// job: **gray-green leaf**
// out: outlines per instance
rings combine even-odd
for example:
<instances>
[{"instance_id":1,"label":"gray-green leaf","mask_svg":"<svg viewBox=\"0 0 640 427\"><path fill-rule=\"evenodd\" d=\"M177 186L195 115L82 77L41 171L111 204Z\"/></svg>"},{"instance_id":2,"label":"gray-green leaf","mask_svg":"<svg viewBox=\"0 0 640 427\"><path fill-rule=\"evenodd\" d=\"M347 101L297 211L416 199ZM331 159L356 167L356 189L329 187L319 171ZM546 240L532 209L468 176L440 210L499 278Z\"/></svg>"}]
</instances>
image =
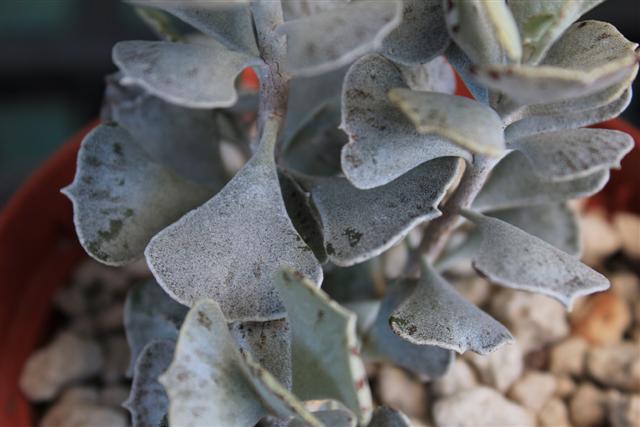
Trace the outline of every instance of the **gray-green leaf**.
<instances>
[{"instance_id":1,"label":"gray-green leaf","mask_svg":"<svg viewBox=\"0 0 640 427\"><path fill-rule=\"evenodd\" d=\"M303 180L311 195L311 199L319 215L322 224L325 249L330 260L341 267L363 262L380 254L406 236L412 228L441 214L437 208L456 174L458 161L454 158L443 158L430 161L412 170L386 185L368 190L361 190L353 186L347 179L340 177L309 177Z\"/></svg>"},{"instance_id":2,"label":"gray-green leaf","mask_svg":"<svg viewBox=\"0 0 640 427\"><path fill-rule=\"evenodd\" d=\"M319 284L322 277L322 271L312 252L297 233L286 212L279 184L273 152L278 125L267 121L260 145L254 156L215 197L154 237L146 249L147 261L158 281L174 299L188 305L202 298L213 298L220 304L229 320L267 320L281 317L284 310L272 283L273 274L283 265L293 266Z\"/></svg>"},{"instance_id":3,"label":"gray-green leaf","mask_svg":"<svg viewBox=\"0 0 640 427\"><path fill-rule=\"evenodd\" d=\"M276 274L275 284L284 302L291 327L292 341L293 390L296 395L305 400L327 398L339 400L357 415L360 422L368 422L372 411L372 400L363 363L360 357L356 333L356 316L333 301L312 282L297 272L285 269Z\"/></svg>"},{"instance_id":4,"label":"gray-green leaf","mask_svg":"<svg viewBox=\"0 0 640 427\"><path fill-rule=\"evenodd\" d=\"M109 265L122 265L140 258L148 242L152 236L210 197L215 192L210 189L197 185L179 176L169 169L153 161L132 137L128 131L114 123L99 125L85 137L78 155L78 167L73 183L61 191L74 203L74 222L80 242L88 253L97 260Z\"/></svg>"},{"instance_id":5,"label":"gray-green leaf","mask_svg":"<svg viewBox=\"0 0 640 427\"><path fill-rule=\"evenodd\" d=\"M239 73L247 67L261 64L260 59L243 53L232 51L215 42L208 44L189 44L165 42L135 41L118 42L113 49L113 61L131 82L140 85L152 94L172 103L186 107L197 108L215 108L232 106L238 98L235 87L235 80Z\"/></svg>"},{"instance_id":6,"label":"gray-green leaf","mask_svg":"<svg viewBox=\"0 0 640 427\"><path fill-rule=\"evenodd\" d=\"M505 146L502 120L494 110L479 102L465 97L431 92L422 92L401 88L394 88L389 93L389 99L407 115L420 134L431 135L444 139L461 147L476 153L494 156L501 154Z\"/></svg>"},{"instance_id":7,"label":"gray-green leaf","mask_svg":"<svg viewBox=\"0 0 640 427\"><path fill-rule=\"evenodd\" d=\"M396 66L379 55L369 55L354 63L347 74L343 88L342 101L342 127L349 136L349 143L342 149L341 160L343 172L352 184L361 189L369 189L389 183L408 171L425 162L440 157L455 156L470 160L471 156L468 152L435 135L420 135L414 125L388 99L388 91L395 87L407 87L402 74Z\"/></svg>"},{"instance_id":8,"label":"gray-green leaf","mask_svg":"<svg viewBox=\"0 0 640 427\"><path fill-rule=\"evenodd\" d=\"M288 48L286 68L295 75L310 75L323 73L347 65L358 57L380 48L383 40L401 21L402 3L398 0L377 1L373 0L361 0L351 2L305 17L285 22L278 29L279 33L287 35Z\"/></svg>"},{"instance_id":9,"label":"gray-green leaf","mask_svg":"<svg viewBox=\"0 0 640 427\"><path fill-rule=\"evenodd\" d=\"M386 406L381 406L376 409L370 422L368 427L412 427L410 420L401 412Z\"/></svg>"},{"instance_id":10,"label":"gray-green leaf","mask_svg":"<svg viewBox=\"0 0 640 427\"><path fill-rule=\"evenodd\" d=\"M305 408L313 413L325 426L336 427L356 427L357 423L357 418L351 411L339 402L331 399L324 399L322 400L312 400L304 402ZM306 425L298 419L293 419L286 427L306 427Z\"/></svg>"},{"instance_id":11,"label":"gray-green leaf","mask_svg":"<svg viewBox=\"0 0 640 427\"><path fill-rule=\"evenodd\" d=\"M393 313L389 319L389 323L394 331L401 337L417 345L432 345L462 353L469 350L482 354L486 354L513 340L512 336L504 326L462 296L437 273L429 266L423 265L421 276L413 292Z\"/></svg>"},{"instance_id":12,"label":"gray-green leaf","mask_svg":"<svg viewBox=\"0 0 640 427\"><path fill-rule=\"evenodd\" d=\"M450 42L446 29L441 0L403 0L403 11L401 24L384 39L381 52L388 58L396 62L408 65L414 65L427 63L435 57L442 54Z\"/></svg>"},{"instance_id":13,"label":"gray-green leaf","mask_svg":"<svg viewBox=\"0 0 640 427\"><path fill-rule=\"evenodd\" d=\"M536 292L553 297L570 309L575 298L595 292L605 290L609 287L609 282L605 277L583 264L574 257L565 253L540 239L498 219L488 217L466 210L464 215L476 224L482 235L482 244L473 261L473 267L494 283L511 288Z\"/></svg>"}]
</instances>

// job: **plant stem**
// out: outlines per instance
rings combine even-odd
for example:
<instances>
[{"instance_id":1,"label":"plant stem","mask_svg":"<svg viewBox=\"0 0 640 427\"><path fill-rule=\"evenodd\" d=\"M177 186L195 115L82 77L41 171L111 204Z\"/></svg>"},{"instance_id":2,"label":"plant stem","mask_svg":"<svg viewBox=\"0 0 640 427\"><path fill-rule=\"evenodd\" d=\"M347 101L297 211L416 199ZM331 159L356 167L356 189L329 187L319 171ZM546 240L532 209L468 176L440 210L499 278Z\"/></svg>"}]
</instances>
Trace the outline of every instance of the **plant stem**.
<instances>
[{"instance_id":1,"label":"plant stem","mask_svg":"<svg viewBox=\"0 0 640 427\"><path fill-rule=\"evenodd\" d=\"M460 182L453 194L442 209L442 215L429 223L425 229L419 246L411 254L406 271L410 274L416 271L420 264L420 259L423 254L427 255L428 259L432 262L437 258L457 224L461 210L470 207L473 201L481 189L493 167L499 159L476 155L472 164L467 165Z\"/></svg>"}]
</instances>

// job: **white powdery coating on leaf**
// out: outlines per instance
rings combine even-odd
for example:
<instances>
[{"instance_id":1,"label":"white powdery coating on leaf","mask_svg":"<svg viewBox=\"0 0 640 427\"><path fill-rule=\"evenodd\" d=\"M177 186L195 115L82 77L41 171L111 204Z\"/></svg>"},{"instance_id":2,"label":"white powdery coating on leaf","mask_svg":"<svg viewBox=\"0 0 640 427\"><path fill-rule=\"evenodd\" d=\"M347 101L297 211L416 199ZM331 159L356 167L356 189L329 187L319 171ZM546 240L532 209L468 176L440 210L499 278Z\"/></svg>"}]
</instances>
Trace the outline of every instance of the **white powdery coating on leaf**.
<instances>
[{"instance_id":1,"label":"white powdery coating on leaf","mask_svg":"<svg viewBox=\"0 0 640 427\"><path fill-rule=\"evenodd\" d=\"M186 107L199 108L215 108L232 106L238 100L234 82L238 74L246 67L261 64L260 59L238 52L231 51L221 45L212 43L207 45L164 42L134 41L118 42L113 49L113 61L124 74L127 81L140 85L152 94L172 103Z\"/></svg>"},{"instance_id":2,"label":"white powdery coating on leaf","mask_svg":"<svg viewBox=\"0 0 640 427\"><path fill-rule=\"evenodd\" d=\"M405 237L412 228L441 214L437 207L455 176L458 162L455 158L443 158L430 161L416 168L388 184L374 189L361 190L353 186L347 179L339 177L316 177L308 179L312 201L321 219L326 251L330 259L339 266L348 266L365 261L378 255Z\"/></svg>"},{"instance_id":3,"label":"white powdery coating on leaf","mask_svg":"<svg viewBox=\"0 0 640 427\"><path fill-rule=\"evenodd\" d=\"M422 276L418 281L414 291L393 313L389 319L389 323L395 332L403 338L415 344L424 345L434 345L461 353L471 350L480 354L486 354L513 340L512 336L504 326L464 298L450 285L430 267L423 265Z\"/></svg>"},{"instance_id":4,"label":"white powdery coating on leaf","mask_svg":"<svg viewBox=\"0 0 640 427\"><path fill-rule=\"evenodd\" d=\"M254 156L215 197L154 237L145 251L148 263L157 280L172 297L183 304L191 306L199 299L210 298L218 302L229 320L269 320L282 317L284 309L272 282L274 273L284 266L295 268L319 284L322 278L322 269L309 248L295 230L286 212L280 189L273 152L277 130L274 123L269 122L265 128L260 146Z\"/></svg>"},{"instance_id":5,"label":"white powdery coating on leaf","mask_svg":"<svg viewBox=\"0 0 640 427\"><path fill-rule=\"evenodd\" d=\"M168 368L172 360L176 342L164 340L155 340L148 343L141 352L136 364L129 398L122 405L131 412L132 423L133 427L160 427L166 424L169 405L169 399L163 387L158 380L159 376Z\"/></svg>"},{"instance_id":6,"label":"white powdery coating on leaf","mask_svg":"<svg viewBox=\"0 0 640 427\"><path fill-rule=\"evenodd\" d=\"M483 212L510 208L559 202L588 196L594 194L603 188L609 177L609 170L599 170L583 177L556 182L550 181L545 181L539 177L525 156L518 151L514 151L501 160L492 172L489 178L473 203L473 208Z\"/></svg>"},{"instance_id":7,"label":"white powdery coating on leaf","mask_svg":"<svg viewBox=\"0 0 640 427\"><path fill-rule=\"evenodd\" d=\"M486 217L476 213L465 211L465 216L476 224L482 234L482 241L480 249L476 254L473 261L474 268L484 275L492 282L511 288L540 293L553 297L570 309L575 298L599 291L606 290L609 286L609 282L604 276L588 267L572 256L565 253L540 239L498 219Z\"/></svg>"},{"instance_id":8,"label":"white powdery coating on leaf","mask_svg":"<svg viewBox=\"0 0 640 427\"><path fill-rule=\"evenodd\" d=\"M445 23L441 0L403 0L402 23L386 37L383 42L381 52L384 56L396 62L408 65L425 64L438 55L442 54L450 42Z\"/></svg>"},{"instance_id":9,"label":"white powdery coating on leaf","mask_svg":"<svg viewBox=\"0 0 640 427\"><path fill-rule=\"evenodd\" d=\"M550 50L542 63L538 66L516 65L491 65L480 67L475 72L476 79L489 88L506 94L514 100L523 104L530 104L551 102L579 96L583 97L597 92L622 81L628 80L629 75L635 72L638 59L635 52L637 45L628 41L610 24L597 21L585 21L574 24Z\"/></svg>"},{"instance_id":10,"label":"white powdery coating on leaf","mask_svg":"<svg viewBox=\"0 0 640 427\"><path fill-rule=\"evenodd\" d=\"M561 181L585 177L599 170L606 170L612 168L619 168L621 160L634 147L634 140L630 135L619 131L600 129L575 129L540 134L515 140L509 143L509 147L522 152L530 162L534 171L544 181Z\"/></svg>"},{"instance_id":11,"label":"white powdery coating on leaf","mask_svg":"<svg viewBox=\"0 0 640 427\"><path fill-rule=\"evenodd\" d=\"M359 60L352 65L345 79L342 96L342 127L349 136L349 143L342 149L341 158L342 169L346 177L358 188L368 189L387 184L408 171L425 162L436 158L449 156L460 157L470 160L471 156L467 151L439 137L432 135L421 135L403 113L394 106L388 99L389 90L396 87L406 87L401 71L393 64L379 55L369 55Z\"/></svg>"},{"instance_id":12,"label":"white powdery coating on leaf","mask_svg":"<svg viewBox=\"0 0 640 427\"><path fill-rule=\"evenodd\" d=\"M378 49L381 45L384 38L400 23L402 14L402 2L398 0L377 1L373 0L363 0L352 2L305 17L286 22L276 29L281 34L286 34L288 47L286 68L294 75L310 75L323 73L346 65L360 56Z\"/></svg>"},{"instance_id":13,"label":"white powdery coating on leaf","mask_svg":"<svg viewBox=\"0 0 640 427\"><path fill-rule=\"evenodd\" d=\"M488 155L498 155L503 151L505 144L502 121L499 115L491 108L477 101L464 97L431 92L422 92L399 88L394 88L389 93L389 99L405 113L413 123L419 133L438 136L473 152Z\"/></svg>"},{"instance_id":14,"label":"white powdery coating on leaf","mask_svg":"<svg viewBox=\"0 0 640 427\"><path fill-rule=\"evenodd\" d=\"M164 166L154 162L132 138L130 132L115 124L103 124L91 131L83 141L78 155L76 175L72 184L61 191L74 203L74 224L81 244L90 255L99 261L109 265L122 265L141 258L145 247L153 235L176 220L187 211L197 206L211 196L212 190L194 184L180 177Z\"/></svg>"},{"instance_id":15,"label":"white powdery coating on leaf","mask_svg":"<svg viewBox=\"0 0 640 427\"><path fill-rule=\"evenodd\" d=\"M369 420L372 410L372 399L363 362L359 355L359 350L356 332L356 316L333 301L300 273L284 269L277 274L275 284L284 302L291 327L292 339L293 379L293 392L302 399L332 398L340 401L357 415L361 423L365 423Z\"/></svg>"}]
</instances>

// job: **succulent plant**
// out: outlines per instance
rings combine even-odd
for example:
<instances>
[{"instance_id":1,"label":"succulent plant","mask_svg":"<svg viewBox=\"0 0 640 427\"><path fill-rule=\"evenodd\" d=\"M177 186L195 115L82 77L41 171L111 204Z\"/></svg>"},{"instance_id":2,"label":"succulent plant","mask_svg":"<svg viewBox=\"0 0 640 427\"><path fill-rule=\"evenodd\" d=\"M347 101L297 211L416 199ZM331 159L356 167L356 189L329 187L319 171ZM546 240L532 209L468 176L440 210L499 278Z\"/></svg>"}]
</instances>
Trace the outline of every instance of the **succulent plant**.
<instances>
[{"instance_id":1,"label":"succulent plant","mask_svg":"<svg viewBox=\"0 0 640 427\"><path fill-rule=\"evenodd\" d=\"M125 41L114 46L113 59L120 72L108 78L102 123L82 141L75 181L63 191L74 201L74 218L80 241L90 255L104 263L117 266L145 257L155 279L132 290L126 305L125 324L132 352L133 387L127 404L135 425L216 425L407 426L410 421L390 408L374 409L362 359L392 362L426 380L445 374L455 352L487 353L512 340L509 330L461 296L442 274L465 259L494 284L549 295L569 307L576 297L608 288L608 280L579 261L578 226L567 201L597 193L632 146L631 137L618 131L582 128L617 116L628 105L638 66L637 48L608 23L576 20L602 0L523 1L442 0L223 0L129 0L164 41ZM403 241L408 255L400 278L387 285L382 264ZM239 77L249 66L256 71L261 85L257 93L244 85ZM476 99L456 96L454 70L462 77Z\"/></svg>"}]
</instances>

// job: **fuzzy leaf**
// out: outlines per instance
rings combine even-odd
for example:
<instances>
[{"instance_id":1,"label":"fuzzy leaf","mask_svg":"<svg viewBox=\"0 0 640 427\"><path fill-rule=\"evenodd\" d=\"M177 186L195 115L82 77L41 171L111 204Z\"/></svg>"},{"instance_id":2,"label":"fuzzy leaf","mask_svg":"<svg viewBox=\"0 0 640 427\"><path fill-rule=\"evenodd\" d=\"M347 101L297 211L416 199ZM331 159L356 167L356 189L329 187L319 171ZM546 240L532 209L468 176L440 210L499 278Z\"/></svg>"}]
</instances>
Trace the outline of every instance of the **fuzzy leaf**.
<instances>
[{"instance_id":1,"label":"fuzzy leaf","mask_svg":"<svg viewBox=\"0 0 640 427\"><path fill-rule=\"evenodd\" d=\"M502 210L493 212L487 214L491 216L511 224L528 233L539 238L561 250L571 255L578 256L580 252L580 238L579 227L575 213L564 203L557 203L555 204L549 204Z\"/></svg>"},{"instance_id":2,"label":"fuzzy leaf","mask_svg":"<svg viewBox=\"0 0 640 427\"><path fill-rule=\"evenodd\" d=\"M338 427L356 427L357 423L357 419L352 412L338 401L327 399L322 400L313 400L304 402L305 408L313 413L325 426ZM298 419L293 419L286 427L305 427L307 426Z\"/></svg>"},{"instance_id":3,"label":"fuzzy leaf","mask_svg":"<svg viewBox=\"0 0 640 427\"><path fill-rule=\"evenodd\" d=\"M322 224L325 248L330 260L340 266L347 266L363 262L380 254L405 237L410 230L419 224L439 216L440 212L437 207L456 174L458 161L454 158L443 158L430 161L412 170L395 180L383 186L367 190L361 190L353 186L347 179L339 177L309 177L302 180L311 194L311 199L318 212Z\"/></svg>"},{"instance_id":4,"label":"fuzzy leaf","mask_svg":"<svg viewBox=\"0 0 640 427\"><path fill-rule=\"evenodd\" d=\"M486 211L557 202L584 197L594 194L604 187L609 177L609 170L600 170L580 178L557 182L545 181L540 178L524 155L516 151L511 153L499 162L492 172L489 178L473 203L473 208L480 211Z\"/></svg>"},{"instance_id":5,"label":"fuzzy leaf","mask_svg":"<svg viewBox=\"0 0 640 427\"><path fill-rule=\"evenodd\" d=\"M556 132L550 132L519 139L510 143L509 147L517 150L524 154L530 162L535 173L544 181L558 181L575 179L585 177L597 171L620 167L621 159L634 147L634 139L629 135L620 131L597 129L575 129Z\"/></svg>"},{"instance_id":6,"label":"fuzzy leaf","mask_svg":"<svg viewBox=\"0 0 640 427\"><path fill-rule=\"evenodd\" d=\"M404 112L413 123L420 134L433 135L449 141L473 152L488 155L499 155L504 149L505 145L502 120L494 110L477 101L465 97L429 92L421 92L400 88L394 88L389 93L389 99Z\"/></svg>"},{"instance_id":7,"label":"fuzzy leaf","mask_svg":"<svg viewBox=\"0 0 640 427\"><path fill-rule=\"evenodd\" d=\"M561 112L556 112L551 108L542 107L526 117L511 124L505 130L505 135L508 142L519 138L544 132L567 129L572 129L580 127L587 126L609 120L618 116L626 109L630 102L632 97L632 91L629 87L618 98L611 102L602 106L582 110L578 107L573 109L567 109Z\"/></svg>"},{"instance_id":8,"label":"fuzzy leaf","mask_svg":"<svg viewBox=\"0 0 640 427\"><path fill-rule=\"evenodd\" d=\"M540 239L498 219L488 217L465 210L465 216L476 224L482 235L482 244L473 261L473 267L492 282L511 288L536 292L553 297L570 309L575 298L609 288L609 282L605 277L583 264L574 257L565 253Z\"/></svg>"},{"instance_id":9,"label":"fuzzy leaf","mask_svg":"<svg viewBox=\"0 0 640 427\"><path fill-rule=\"evenodd\" d=\"M173 341L177 340L180 327L187 313L188 309L170 298L154 280L150 280L132 287L128 293L124 309L124 325L127 339L131 353L130 365L127 373L131 375L138 359L145 346L153 340L166 340Z\"/></svg>"},{"instance_id":10,"label":"fuzzy leaf","mask_svg":"<svg viewBox=\"0 0 640 427\"><path fill-rule=\"evenodd\" d=\"M228 107L234 104L238 97L235 87L235 78L246 67L260 64L262 60L243 53L231 51L219 44L213 42L207 45L141 41L126 41L117 43L113 49L113 60L130 82L140 85L149 92L169 102L186 107L197 108L211 108Z\"/></svg>"},{"instance_id":11,"label":"fuzzy leaf","mask_svg":"<svg viewBox=\"0 0 640 427\"><path fill-rule=\"evenodd\" d=\"M635 53L636 44L625 39L616 28L607 23L596 21L583 21L570 27L567 31L549 51L546 57L539 66L517 65L489 65L477 68L475 75L477 80L489 88L504 93L517 102L524 104L531 104L551 102L573 97L590 95L622 81L628 80L630 74L635 74L638 60Z\"/></svg>"},{"instance_id":12,"label":"fuzzy leaf","mask_svg":"<svg viewBox=\"0 0 640 427\"><path fill-rule=\"evenodd\" d=\"M216 39L230 49L246 53L255 56L259 54L253 28L253 19L248 5L249 1L233 1L172 0L128 0L129 2L143 6L161 9L175 16L203 33Z\"/></svg>"},{"instance_id":13,"label":"fuzzy leaf","mask_svg":"<svg viewBox=\"0 0 640 427\"><path fill-rule=\"evenodd\" d=\"M312 0L281 0L285 20L290 20L313 15L342 6L351 0L326 0L322 1Z\"/></svg>"},{"instance_id":14,"label":"fuzzy leaf","mask_svg":"<svg viewBox=\"0 0 640 427\"><path fill-rule=\"evenodd\" d=\"M164 386L170 399L169 425L188 426L208 425L214 420L218 425L243 427L256 424L258 420L268 413L279 417L300 416L311 425L321 427L320 422L308 412L298 400L293 396L272 376L255 362L249 353L240 353L228 330L226 320L219 306L213 300L201 300L189 312L181 329L173 362L165 374L160 377L160 381Z\"/></svg>"},{"instance_id":15,"label":"fuzzy leaf","mask_svg":"<svg viewBox=\"0 0 640 427\"><path fill-rule=\"evenodd\" d=\"M403 0L402 23L384 39L381 52L388 58L396 62L409 65L425 64L438 55L442 54L450 42L446 29L441 0Z\"/></svg>"},{"instance_id":16,"label":"fuzzy leaf","mask_svg":"<svg viewBox=\"0 0 640 427\"><path fill-rule=\"evenodd\" d=\"M187 108L171 104L147 93L142 88L135 86L126 86L121 83L122 76L118 73L107 78L107 87L101 113L102 120L115 121L126 129L150 157L182 176L204 186L220 189L227 180L220 154L220 141L223 137L221 123L222 115L219 111Z\"/></svg>"},{"instance_id":17,"label":"fuzzy leaf","mask_svg":"<svg viewBox=\"0 0 640 427\"><path fill-rule=\"evenodd\" d=\"M523 62L536 64L541 60L552 45L575 20L605 0L574 0L536 1L521 0L509 2L509 6L520 30L523 46Z\"/></svg>"},{"instance_id":18,"label":"fuzzy leaf","mask_svg":"<svg viewBox=\"0 0 640 427\"><path fill-rule=\"evenodd\" d=\"M400 23L402 12L402 3L398 0L379 1L371 0L360 0L347 3L309 16L286 22L279 27L277 31L287 35L288 48L287 61L287 70L296 75L312 75L330 71L348 64L360 56L380 48L383 39Z\"/></svg>"},{"instance_id":19,"label":"fuzzy leaf","mask_svg":"<svg viewBox=\"0 0 640 427\"><path fill-rule=\"evenodd\" d=\"M74 203L74 222L79 239L86 251L97 260L109 265L122 265L140 258L147 243L153 235L176 220L187 211L197 206L212 195L212 190L199 186L180 177L164 166L153 161L123 127L113 123L101 125L91 131L84 139L78 157L78 166L73 183L61 191Z\"/></svg>"},{"instance_id":20,"label":"fuzzy leaf","mask_svg":"<svg viewBox=\"0 0 640 427\"><path fill-rule=\"evenodd\" d=\"M343 148L341 156L342 170L351 183L360 189L369 189L389 183L408 171L425 162L436 158L449 156L462 157L470 161L470 153L435 135L422 135L417 132L414 125L389 101L387 95L389 90L395 87L407 87L400 70L390 62L378 55L369 55L354 63L347 74L343 88L342 101L342 127L349 136L349 143Z\"/></svg>"},{"instance_id":21,"label":"fuzzy leaf","mask_svg":"<svg viewBox=\"0 0 640 427\"><path fill-rule=\"evenodd\" d=\"M450 65L444 56L438 56L427 63L411 66L400 66L404 78L406 82L411 89L421 91L436 92L448 94L454 94L456 90L456 77Z\"/></svg>"},{"instance_id":22,"label":"fuzzy leaf","mask_svg":"<svg viewBox=\"0 0 640 427\"><path fill-rule=\"evenodd\" d=\"M153 340L145 346L136 362L129 398L122 405L130 411L133 427L160 427L168 425L167 415L169 406L169 399L163 387L158 380L159 376L168 368L172 360L176 342L167 340Z\"/></svg>"},{"instance_id":23,"label":"fuzzy leaf","mask_svg":"<svg viewBox=\"0 0 640 427\"><path fill-rule=\"evenodd\" d=\"M281 384L287 389L291 389L291 377L290 329L286 318L262 322L243 322L237 321L229 324L229 331L242 352L248 353Z\"/></svg>"},{"instance_id":24,"label":"fuzzy leaf","mask_svg":"<svg viewBox=\"0 0 640 427\"><path fill-rule=\"evenodd\" d=\"M514 339L504 326L462 296L429 266L423 265L421 277L418 281L413 292L393 313L389 319L389 323L396 334L408 341L418 345L432 345L462 353L470 350L480 354L487 354Z\"/></svg>"},{"instance_id":25,"label":"fuzzy leaf","mask_svg":"<svg viewBox=\"0 0 640 427\"><path fill-rule=\"evenodd\" d=\"M522 52L519 32L515 21L509 9L504 1L466 0L443 0L446 23L451 37L469 57L476 64L515 63L520 62Z\"/></svg>"},{"instance_id":26,"label":"fuzzy leaf","mask_svg":"<svg viewBox=\"0 0 640 427\"><path fill-rule=\"evenodd\" d=\"M460 77L475 99L484 104L489 104L489 90L476 82L472 73L474 69L474 65L471 60L455 43L451 43L445 53L445 55L449 63L453 66Z\"/></svg>"},{"instance_id":27,"label":"fuzzy leaf","mask_svg":"<svg viewBox=\"0 0 640 427\"><path fill-rule=\"evenodd\" d=\"M293 266L319 284L322 278L322 271L318 262L296 231L287 215L279 184L273 152L277 134L277 124L267 121L257 153L215 197L154 237L145 251L148 263L157 280L174 299L190 306L200 298L215 298L229 320L268 320L282 316L283 306L272 284L273 274L283 265Z\"/></svg>"},{"instance_id":28,"label":"fuzzy leaf","mask_svg":"<svg viewBox=\"0 0 640 427\"><path fill-rule=\"evenodd\" d=\"M371 421L367 427L411 427L412 425L409 419L401 412L386 406L381 406L375 410Z\"/></svg>"},{"instance_id":29,"label":"fuzzy leaf","mask_svg":"<svg viewBox=\"0 0 640 427\"><path fill-rule=\"evenodd\" d=\"M427 380L437 378L445 374L453 360L453 354L450 350L430 345L417 345L401 338L393 332L390 326L389 319L394 310L410 295L414 288L415 281L405 280L394 283L387 291L383 299L374 322L370 329L364 332L363 340L363 354L366 359L396 364L406 369L421 378Z\"/></svg>"},{"instance_id":30,"label":"fuzzy leaf","mask_svg":"<svg viewBox=\"0 0 640 427\"><path fill-rule=\"evenodd\" d=\"M338 400L355 413L361 422L366 422L370 418L372 409L372 400L363 363L360 357L356 333L356 316L333 301L311 281L303 277L300 273L282 269L276 276L275 284L284 302L291 327L292 341L293 392L301 398L306 400L322 398L329 398Z\"/></svg>"}]
</instances>

